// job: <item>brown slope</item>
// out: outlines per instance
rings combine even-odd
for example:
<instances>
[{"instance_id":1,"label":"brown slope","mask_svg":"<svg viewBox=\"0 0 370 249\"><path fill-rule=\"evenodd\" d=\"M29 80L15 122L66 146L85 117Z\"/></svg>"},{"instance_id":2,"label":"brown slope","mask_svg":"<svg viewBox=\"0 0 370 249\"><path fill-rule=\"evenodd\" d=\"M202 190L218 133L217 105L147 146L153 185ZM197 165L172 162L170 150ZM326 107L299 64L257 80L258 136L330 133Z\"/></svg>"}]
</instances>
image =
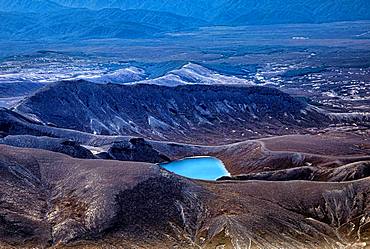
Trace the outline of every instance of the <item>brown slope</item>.
<instances>
[{"instance_id":1,"label":"brown slope","mask_svg":"<svg viewBox=\"0 0 370 249\"><path fill-rule=\"evenodd\" d=\"M353 130L349 132L332 132L321 133L317 135L292 135L273 137L261 139L259 141L263 142L265 148L272 151L281 151L300 152L310 154L326 155L327 156L355 156L370 155L370 130L364 130L362 134L355 134L359 131Z\"/></svg>"},{"instance_id":2,"label":"brown slope","mask_svg":"<svg viewBox=\"0 0 370 249\"><path fill-rule=\"evenodd\" d=\"M313 181L336 182L341 182L357 180L363 178L370 177L370 161L360 161L335 168L315 167L309 166L305 166L293 168L271 171L266 171L262 172L221 177L219 180L238 180L242 181L249 180L282 181L302 180Z\"/></svg>"},{"instance_id":3,"label":"brown slope","mask_svg":"<svg viewBox=\"0 0 370 249\"><path fill-rule=\"evenodd\" d=\"M52 245L56 248L212 248L219 246L229 248L298 248L365 248L370 242L370 203L368 197L370 193L370 178L344 183L322 183L301 181L283 182L250 181L242 182L213 182L191 181L173 175L161 170L156 165L141 163L74 159L65 155L46 151L0 146L1 175L0 202L0 213L3 221L0 225L0 248L42 248Z\"/></svg>"},{"instance_id":4,"label":"brown slope","mask_svg":"<svg viewBox=\"0 0 370 249\"><path fill-rule=\"evenodd\" d=\"M369 192L368 178L357 182L334 184L297 181L293 182L274 182L252 181L240 183L235 182L212 184L207 186L216 196L211 199L209 206L214 216L208 219L205 229L208 235L212 235L212 226L224 226L225 234L229 234L232 244L244 245L240 242L252 248L341 248L345 245L351 248L356 248L354 244L358 243L363 246L369 241L368 218L370 213L368 196Z\"/></svg>"},{"instance_id":5,"label":"brown slope","mask_svg":"<svg viewBox=\"0 0 370 249\"><path fill-rule=\"evenodd\" d=\"M218 147L220 150L213 150L210 154L220 158L225 164L228 169L233 175L244 174L249 174L311 166L309 167L329 169L338 167L355 162L370 160L370 141L367 136L355 136L351 134L341 133L336 134L318 135L299 135L281 136L258 140L254 140Z\"/></svg>"}]
</instances>

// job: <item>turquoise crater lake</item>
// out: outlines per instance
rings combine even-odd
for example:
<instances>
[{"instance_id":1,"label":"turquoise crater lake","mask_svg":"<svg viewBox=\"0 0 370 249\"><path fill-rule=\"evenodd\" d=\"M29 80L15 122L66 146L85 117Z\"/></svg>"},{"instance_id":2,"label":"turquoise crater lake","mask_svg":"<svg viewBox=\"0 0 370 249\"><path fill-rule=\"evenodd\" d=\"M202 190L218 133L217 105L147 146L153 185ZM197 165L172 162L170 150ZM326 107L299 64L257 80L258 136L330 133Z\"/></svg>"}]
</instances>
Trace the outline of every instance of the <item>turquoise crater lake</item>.
<instances>
[{"instance_id":1,"label":"turquoise crater lake","mask_svg":"<svg viewBox=\"0 0 370 249\"><path fill-rule=\"evenodd\" d=\"M166 163L159 164L160 166L169 171L182 176L194 179L205 180L216 180L223 176L230 176L230 174L225 167L221 160L214 157L193 157Z\"/></svg>"}]
</instances>

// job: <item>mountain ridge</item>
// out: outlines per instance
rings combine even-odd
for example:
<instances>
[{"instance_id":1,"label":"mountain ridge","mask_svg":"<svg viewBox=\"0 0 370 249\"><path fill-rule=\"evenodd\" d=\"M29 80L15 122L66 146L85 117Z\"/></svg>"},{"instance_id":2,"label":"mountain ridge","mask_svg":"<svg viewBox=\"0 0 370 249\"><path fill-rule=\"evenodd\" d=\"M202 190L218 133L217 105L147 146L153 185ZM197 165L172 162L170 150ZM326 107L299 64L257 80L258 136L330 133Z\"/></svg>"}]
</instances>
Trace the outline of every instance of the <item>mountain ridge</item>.
<instances>
[{"instance_id":1,"label":"mountain ridge","mask_svg":"<svg viewBox=\"0 0 370 249\"><path fill-rule=\"evenodd\" d=\"M311 107L306 103L276 89L259 86L192 85L184 85L172 87L148 84L122 85L113 84L99 85L80 80L81 81L61 82L52 84L38 91L14 108L19 112L36 118L45 123L51 123L61 128L65 128L100 134L141 136L149 138L177 140L196 139L197 135L209 140L230 136L244 136L257 135L263 131L262 127L266 125L270 132L285 132L312 126L318 126L331 122L325 115Z\"/></svg>"},{"instance_id":2,"label":"mountain ridge","mask_svg":"<svg viewBox=\"0 0 370 249\"><path fill-rule=\"evenodd\" d=\"M8 0L0 0L0 11L27 12L35 12L44 13L75 8L86 8L92 10L100 10L108 8L114 8L124 10L141 10L171 13L175 15L201 20L212 25L227 25L236 26L247 25L270 24L305 23L320 23L344 21L370 20L370 13L367 11L370 7L370 2L366 0L341 0L337 1L325 0L321 1L315 0L286 1L276 0L265 0L261 1L253 0L248 1L232 0L218 0L214 1L204 0L193 2L178 0L171 1L139 0L105 0L101 1L89 0L29 0L31 1L21 0L10 1Z\"/></svg>"}]
</instances>

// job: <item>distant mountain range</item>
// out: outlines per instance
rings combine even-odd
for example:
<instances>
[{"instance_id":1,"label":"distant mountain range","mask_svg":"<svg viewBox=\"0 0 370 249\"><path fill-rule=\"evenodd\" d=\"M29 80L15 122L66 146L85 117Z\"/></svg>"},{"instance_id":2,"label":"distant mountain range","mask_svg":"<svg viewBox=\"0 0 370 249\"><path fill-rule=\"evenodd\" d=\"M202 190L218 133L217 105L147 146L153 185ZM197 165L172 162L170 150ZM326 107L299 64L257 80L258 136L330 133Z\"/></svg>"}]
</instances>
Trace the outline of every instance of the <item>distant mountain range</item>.
<instances>
[{"instance_id":1,"label":"distant mountain range","mask_svg":"<svg viewBox=\"0 0 370 249\"><path fill-rule=\"evenodd\" d=\"M51 39L56 38L76 39L99 38L127 38L150 37L159 33L177 30L185 30L201 26L207 24L204 21L190 17L179 16L171 13L146 10L131 10L109 9L104 9L96 11L87 9L67 8L62 8L57 11L44 12L40 13L12 12L0 12L0 18L2 22L0 29L0 38L9 39L38 39L46 38Z\"/></svg>"},{"instance_id":2,"label":"distant mountain range","mask_svg":"<svg viewBox=\"0 0 370 249\"><path fill-rule=\"evenodd\" d=\"M150 10L171 12L179 15L199 18L213 23L231 25L259 24L282 23L323 22L370 19L370 1L366 0L339 0L335 1L331 0L200 0L196 1L186 0L167 0L163 1L151 0L104 0L100 1L94 0L55 0L53 1L65 6L74 7L84 7L93 9L110 8L133 9L146 9Z\"/></svg>"},{"instance_id":3,"label":"distant mountain range","mask_svg":"<svg viewBox=\"0 0 370 249\"><path fill-rule=\"evenodd\" d=\"M370 0L341 0L337 1L325 0L305 0L297 1L265 0L259 1L255 0L245 1L237 0L193 1L175 0L171 1L139 0L105 0L101 1L87 0L0 0L0 16L2 23L0 30L0 38L5 39L65 39L114 38L136 38L149 37L166 32L187 30L209 25L229 25L234 26L245 25L295 23L317 23L339 21L370 20Z\"/></svg>"}]
</instances>

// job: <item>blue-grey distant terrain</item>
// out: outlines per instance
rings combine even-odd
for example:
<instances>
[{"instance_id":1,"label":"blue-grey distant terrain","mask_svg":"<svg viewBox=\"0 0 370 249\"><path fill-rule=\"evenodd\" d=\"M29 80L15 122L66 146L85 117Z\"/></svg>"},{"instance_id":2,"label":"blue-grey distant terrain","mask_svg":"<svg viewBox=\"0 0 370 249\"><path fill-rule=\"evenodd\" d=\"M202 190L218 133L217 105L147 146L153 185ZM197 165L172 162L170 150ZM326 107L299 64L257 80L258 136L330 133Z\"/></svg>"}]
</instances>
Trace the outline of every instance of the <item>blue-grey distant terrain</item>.
<instances>
[{"instance_id":1,"label":"blue-grey distant terrain","mask_svg":"<svg viewBox=\"0 0 370 249\"><path fill-rule=\"evenodd\" d=\"M138 0L106 1L30 0L0 0L0 16L2 23L0 30L0 38L7 39L61 39L102 38L127 38L148 37L170 31L191 29L208 25L229 25L233 26L267 24L308 23L322 23L338 21L370 20L369 10L370 4L368 0L359 0L351 1L347 0L333 1L329 0L321 1L314 0L286 1L269 0L233 1L227 0L205 1L190 1L178 0L172 1Z\"/></svg>"},{"instance_id":2,"label":"blue-grey distant terrain","mask_svg":"<svg viewBox=\"0 0 370 249\"><path fill-rule=\"evenodd\" d=\"M341 0L337 1L327 0L260 0L201 0L197 1L181 0L167 0L163 1L151 0L104 0L100 1L62 0L55 0L55 2L65 6L74 7L96 9L109 8L132 9L146 9L150 10L172 12L179 15L199 18L212 23L223 24L243 25L250 24L294 23L307 22L305 23L359 20L364 20L369 19L370 15L367 11L370 7L369 1L363 0Z\"/></svg>"}]
</instances>

